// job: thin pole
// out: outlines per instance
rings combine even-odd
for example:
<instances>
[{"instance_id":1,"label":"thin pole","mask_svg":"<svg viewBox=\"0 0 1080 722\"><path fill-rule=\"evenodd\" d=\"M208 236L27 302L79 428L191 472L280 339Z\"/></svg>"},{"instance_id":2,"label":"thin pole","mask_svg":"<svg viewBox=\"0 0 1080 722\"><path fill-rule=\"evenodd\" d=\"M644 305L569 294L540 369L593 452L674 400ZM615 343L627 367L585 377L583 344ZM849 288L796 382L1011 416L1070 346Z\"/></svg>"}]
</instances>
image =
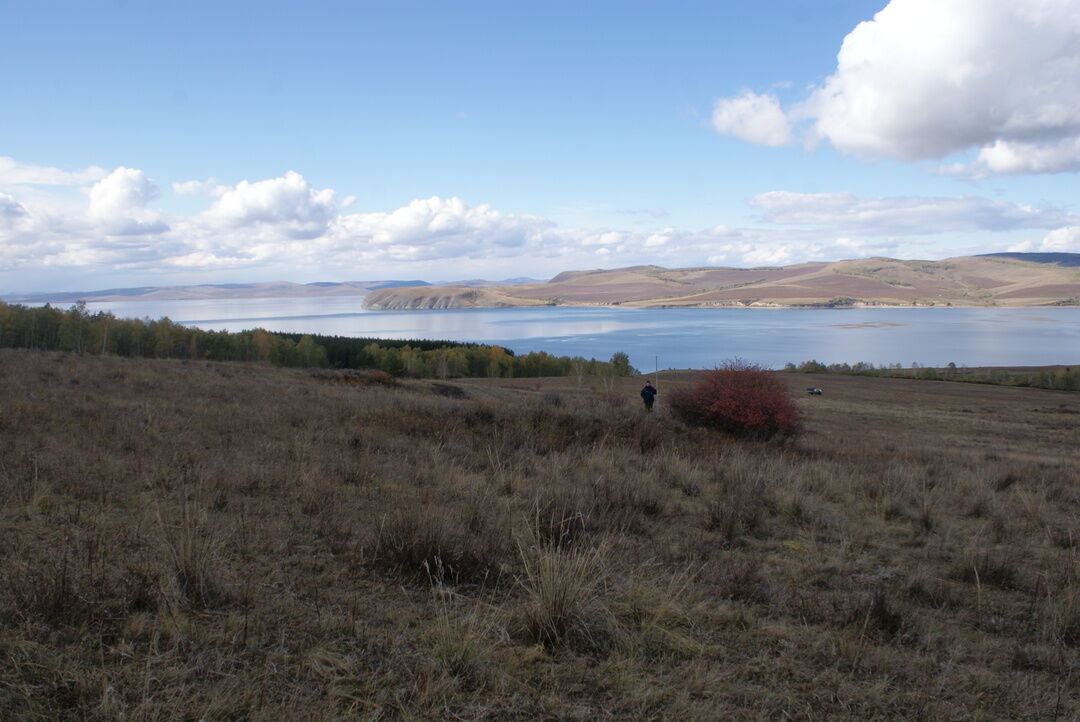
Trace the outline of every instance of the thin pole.
<instances>
[{"instance_id":1,"label":"thin pole","mask_svg":"<svg viewBox=\"0 0 1080 722\"><path fill-rule=\"evenodd\" d=\"M654 384L658 390L659 383L658 380L658 355L654 355Z\"/></svg>"}]
</instances>

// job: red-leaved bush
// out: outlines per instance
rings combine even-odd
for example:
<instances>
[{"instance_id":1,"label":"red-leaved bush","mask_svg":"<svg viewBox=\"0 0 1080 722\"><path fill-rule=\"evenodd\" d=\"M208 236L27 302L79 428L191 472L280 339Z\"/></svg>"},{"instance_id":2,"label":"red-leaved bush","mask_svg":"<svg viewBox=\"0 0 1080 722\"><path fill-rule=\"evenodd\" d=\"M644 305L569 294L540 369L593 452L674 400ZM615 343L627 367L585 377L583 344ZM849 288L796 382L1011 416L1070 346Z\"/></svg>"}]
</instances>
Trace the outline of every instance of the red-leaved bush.
<instances>
[{"instance_id":1,"label":"red-leaved bush","mask_svg":"<svg viewBox=\"0 0 1080 722\"><path fill-rule=\"evenodd\" d=\"M777 436L791 438L798 434L800 427L798 411L782 379L764 368L735 358L705 373L694 386L667 392L667 405L674 416L687 424L715 429L737 436L759 439L768 439Z\"/></svg>"}]
</instances>

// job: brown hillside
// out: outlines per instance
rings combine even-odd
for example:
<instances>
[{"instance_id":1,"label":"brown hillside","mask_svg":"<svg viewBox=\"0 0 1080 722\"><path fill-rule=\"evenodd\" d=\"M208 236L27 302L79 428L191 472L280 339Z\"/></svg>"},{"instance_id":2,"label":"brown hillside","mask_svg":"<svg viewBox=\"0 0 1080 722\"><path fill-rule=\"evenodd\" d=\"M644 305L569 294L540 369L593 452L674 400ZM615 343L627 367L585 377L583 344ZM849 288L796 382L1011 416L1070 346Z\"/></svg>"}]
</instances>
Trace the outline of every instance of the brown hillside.
<instances>
[{"instance_id":1,"label":"brown hillside","mask_svg":"<svg viewBox=\"0 0 1080 722\"><path fill-rule=\"evenodd\" d=\"M1080 270L1074 267L1002 257L956 257L942 261L913 261L877 258L766 268L706 268L666 269L655 266L639 266L619 269L564 272L545 283L487 289L491 294L476 293L474 289L456 289L445 287L390 289L373 292L366 301L371 308L393 308L530 305L537 304L663 306L770 306L889 305L1014 306L1060 304L1080 295Z\"/></svg>"}]
</instances>

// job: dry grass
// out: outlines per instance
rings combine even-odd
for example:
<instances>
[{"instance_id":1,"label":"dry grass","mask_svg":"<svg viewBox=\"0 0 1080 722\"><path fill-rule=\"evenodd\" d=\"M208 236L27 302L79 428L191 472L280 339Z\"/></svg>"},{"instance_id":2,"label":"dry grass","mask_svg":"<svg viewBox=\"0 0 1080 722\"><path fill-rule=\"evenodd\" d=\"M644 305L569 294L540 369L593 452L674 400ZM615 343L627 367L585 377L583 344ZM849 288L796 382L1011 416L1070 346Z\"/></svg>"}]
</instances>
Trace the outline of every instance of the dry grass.
<instances>
[{"instance_id":1,"label":"dry grass","mask_svg":"<svg viewBox=\"0 0 1080 722\"><path fill-rule=\"evenodd\" d=\"M825 396L798 399L807 430L794 445L739 442L683 426L663 412L664 391L691 378L661 378L661 407L647 417L636 402L636 379L597 389L573 380L461 380L452 392L425 382L343 384L334 375L234 364L145 361L8 351L0 353L0 719L653 718L1077 718L1080 714L1080 413L1080 397L1060 392L860 377L787 377L793 389L818 384Z\"/></svg>"},{"instance_id":2,"label":"dry grass","mask_svg":"<svg viewBox=\"0 0 1080 722\"><path fill-rule=\"evenodd\" d=\"M577 546L567 548L535 545L532 549L522 550L520 583L523 596L519 621L521 636L526 642L540 644L551 649L574 645L586 649L595 649L604 646L605 628L604 609L601 595L606 569L604 547L587 549Z\"/></svg>"}]
</instances>

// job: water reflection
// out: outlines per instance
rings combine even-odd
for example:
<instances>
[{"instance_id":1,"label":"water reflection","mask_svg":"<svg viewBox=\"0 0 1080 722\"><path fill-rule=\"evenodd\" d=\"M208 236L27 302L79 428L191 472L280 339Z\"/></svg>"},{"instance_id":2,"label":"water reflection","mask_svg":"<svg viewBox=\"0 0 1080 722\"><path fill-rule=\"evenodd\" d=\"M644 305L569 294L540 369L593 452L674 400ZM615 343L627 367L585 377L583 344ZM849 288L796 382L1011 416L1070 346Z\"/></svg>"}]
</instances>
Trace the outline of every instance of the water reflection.
<instances>
[{"instance_id":1,"label":"water reflection","mask_svg":"<svg viewBox=\"0 0 1080 722\"><path fill-rule=\"evenodd\" d=\"M418 338L497 343L519 352L545 350L552 353L607 358L616 350L626 351L639 368L652 368L656 355L663 367L710 367L722 360L736 356L775 367L812 358L825 362L919 363L925 365L1038 365L1056 363L1080 363L1080 308L1024 309L862 309L808 310L764 309L646 309L549 307L517 309L462 309L439 311L364 311L357 297L114 302L87 304L90 310L110 310L118 316L161 317L204 328L237 331L261 326L269 330L397 339Z\"/></svg>"}]
</instances>

